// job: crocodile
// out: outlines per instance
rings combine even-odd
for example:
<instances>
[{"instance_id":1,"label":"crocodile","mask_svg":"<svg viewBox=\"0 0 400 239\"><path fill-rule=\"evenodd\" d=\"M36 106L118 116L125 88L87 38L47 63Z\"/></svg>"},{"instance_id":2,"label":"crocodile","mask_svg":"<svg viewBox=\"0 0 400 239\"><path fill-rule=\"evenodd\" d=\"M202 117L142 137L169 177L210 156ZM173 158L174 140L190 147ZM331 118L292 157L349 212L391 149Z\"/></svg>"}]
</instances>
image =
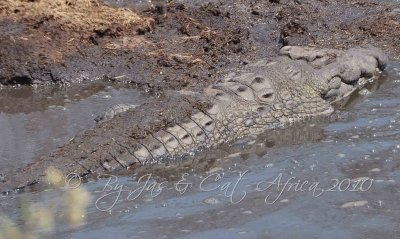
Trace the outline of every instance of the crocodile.
<instances>
[{"instance_id":1,"label":"crocodile","mask_svg":"<svg viewBox=\"0 0 400 239\"><path fill-rule=\"evenodd\" d=\"M159 162L165 159L181 157L196 152L200 149L208 148L231 142L247 136L256 135L277 127L284 127L293 123L315 117L330 115L334 112L333 104L345 100L353 93L378 77L384 69L388 61L388 56L381 50L372 46L359 46L347 50L327 49L315 49L311 47L287 46L281 48L277 57L250 63L238 69L233 70L230 74L204 89L202 93L182 92L182 94L190 94L199 95L209 100L210 108L197 110L183 121L151 133L142 139L132 139L129 145L114 141L110 147L107 155L100 159L84 156L80 158L61 163L59 169L66 175L72 172L78 175L83 176L90 174L102 174L131 168L142 164ZM46 182L44 171L56 158L36 163L34 167L23 169L12 176L5 176L0 185L0 191L23 188L30 185Z\"/></svg>"}]
</instances>

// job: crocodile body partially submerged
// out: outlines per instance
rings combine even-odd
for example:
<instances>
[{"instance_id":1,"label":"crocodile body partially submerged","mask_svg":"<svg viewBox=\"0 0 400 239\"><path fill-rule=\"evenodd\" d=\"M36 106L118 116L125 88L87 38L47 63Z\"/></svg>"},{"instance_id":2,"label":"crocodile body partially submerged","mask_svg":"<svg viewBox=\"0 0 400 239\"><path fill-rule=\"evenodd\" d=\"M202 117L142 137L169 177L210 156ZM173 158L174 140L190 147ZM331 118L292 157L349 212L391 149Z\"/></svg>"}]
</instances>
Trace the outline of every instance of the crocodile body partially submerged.
<instances>
[{"instance_id":1,"label":"crocodile body partially submerged","mask_svg":"<svg viewBox=\"0 0 400 239\"><path fill-rule=\"evenodd\" d=\"M388 60L387 56L380 50L372 46L352 48L346 51L325 49L319 50L306 47L292 47L288 46L281 49L279 57L250 64L230 74L224 79L206 88L201 96L209 100L212 106L206 110L199 110L182 122L178 122L174 125L151 133L146 137L139 140L131 137L129 145L115 140L111 143L110 150L101 158L86 156L79 159L73 159L61 161L56 158L37 162L13 176L6 175L0 185L1 191L23 187L40 182L45 182L44 171L49 165L60 169L66 175L72 172L82 176L93 173L100 174L107 172L112 172L144 163L154 163L164 159L178 157L195 151L199 149L212 147L244 137L261 133L269 129L299 121L312 117L331 114L333 110L332 103L343 99L360 87L371 78L376 78L384 68ZM24 177L18 176L24 173Z\"/></svg>"}]
</instances>

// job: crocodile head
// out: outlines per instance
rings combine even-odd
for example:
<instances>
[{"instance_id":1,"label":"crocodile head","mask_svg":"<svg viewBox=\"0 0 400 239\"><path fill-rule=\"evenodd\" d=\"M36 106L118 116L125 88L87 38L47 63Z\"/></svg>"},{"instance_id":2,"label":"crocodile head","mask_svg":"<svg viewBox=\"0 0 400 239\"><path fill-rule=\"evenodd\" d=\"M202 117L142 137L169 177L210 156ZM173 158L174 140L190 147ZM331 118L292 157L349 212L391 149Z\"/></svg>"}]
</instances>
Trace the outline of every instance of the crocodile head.
<instances>
[{"instance_id":1,"label":"crocodile head","mask_svg":"<svg viewBox=\"0 0 400 239\"><path fill-rule=\"evenodd\" d=\"M385 67L388 61L388 56L381 50L372 46L365 46L352 48L346 51L327 49L318 50L310 47L287 46L280 49L280 54L288 57L293 60L299 61L304 63L302 67L306 69L307 65L312 67L315 74L313 77L309 77L307 84L321 95L323 99L331 103L337 103L347 98L350 94L359 89L364 87L367 83L371 82L377 78Z\"/></svg>"},{"instance_id":2,"label":"crocodile head","mask_svg":"<svg viewBox=\"0 0 400 239\"><path fill-rule=\"evenodd\" d=\"M211 99L213 106L207 113L206 118L219 125L213 128L222 129L222 133L218 131L216 143L224 142L248 135L262 132L266 129L316 116L332 114L333 110L332 104L348 99L351 93L365 86L366 82L375 79L387 65L388 57L380 50L371 46L353 48L346 51L327 49L318 50L313 48L305 47L288 46L281 49L280 56L269 61L261 61L249 64L245 67L232 72L224 79L205 89L204 94Z\"/></svg>"}]
</instances>

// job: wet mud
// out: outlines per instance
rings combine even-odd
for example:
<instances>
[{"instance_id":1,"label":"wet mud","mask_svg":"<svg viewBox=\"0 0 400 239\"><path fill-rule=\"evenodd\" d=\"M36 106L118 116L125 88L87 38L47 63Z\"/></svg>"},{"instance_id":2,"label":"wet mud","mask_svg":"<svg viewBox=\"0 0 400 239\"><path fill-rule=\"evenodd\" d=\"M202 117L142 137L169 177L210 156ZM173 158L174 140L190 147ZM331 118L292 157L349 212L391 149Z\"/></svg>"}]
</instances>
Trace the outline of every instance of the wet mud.
<instances>
[{"instance_id":1,"label":"wet mud","mask_svg":"<svg viewBox=\"0 0 400 239\"><path fill-rule=\"evenodd\" d=\"M190 88L198 90L218 79L220 72L250 61L276 55L280 47L287 45L308 45L320 47L343 48L364 44L372 44L387 50L394 58L400 54L399 43L400 12L397 5L385 2L355 1L338 0L329 2L312 0L302 1L270 1L254 2L245 0L237 1L174 1L167 3L163 1L106 1L105 3L94 1L87 5L77 1L77 5L71 4L60 10L72 12L79 8L90 11L86 23L78 13L63 21L63 16L58 17L57 10L37 16L30 16L28 7L40 7L39 1L32 1L28 4L14 4L8 0L0 3L0 28L3 33L0 39L1 61L0 83L8 85L21 84L40 84L76 82L106 77L121 81L128 81L150 89L158 90ZM124 25L124 21L106 22L111 13L123 19L124 15L129 23ZM131 12L127 17L121 11ZM91 14L97 10L98 14Z\"/></svg>"}]
</instances>

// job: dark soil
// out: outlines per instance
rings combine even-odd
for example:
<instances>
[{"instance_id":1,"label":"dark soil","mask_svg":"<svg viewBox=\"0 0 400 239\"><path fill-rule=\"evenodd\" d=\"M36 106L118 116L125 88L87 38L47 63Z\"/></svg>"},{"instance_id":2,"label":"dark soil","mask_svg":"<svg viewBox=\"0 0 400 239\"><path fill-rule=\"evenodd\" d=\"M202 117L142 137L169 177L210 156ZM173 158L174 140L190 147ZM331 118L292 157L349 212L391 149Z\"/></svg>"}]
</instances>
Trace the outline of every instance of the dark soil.
<instances>
[{"instance_id":1,"label":"dark soil","mask_svg":"<svg viewBox=\"0 0 400 239\"><path fill-rule=\"evenodd\" d=\"M36 19L27 18L21 13L24 9L16 9L14 14L1 13L7 3L0 4L0 29L2 33L0 39L0 84L39 84L72 82L103 77L115 78L120 81L129 81L148 88L157 90L190 88L198 90L216 80L219 72L255 59L276 55L279 48L285 45L308 45L321 47L342 48L363 44L371 44L386 49L396 58L400 52L400 10L393 4L341 0L331 1L308 0L304 1L252 1L248 0L234 1L227 0L193 3L189 1L181 1L168 4L163 1L155 0L153 4L131 5L126 6L146 19L129 28L117 22L102 27L94 25L93 28L68 28L51 17ZM112 1L107 2L113 6Z\"/></svg>"}]
</instances>

